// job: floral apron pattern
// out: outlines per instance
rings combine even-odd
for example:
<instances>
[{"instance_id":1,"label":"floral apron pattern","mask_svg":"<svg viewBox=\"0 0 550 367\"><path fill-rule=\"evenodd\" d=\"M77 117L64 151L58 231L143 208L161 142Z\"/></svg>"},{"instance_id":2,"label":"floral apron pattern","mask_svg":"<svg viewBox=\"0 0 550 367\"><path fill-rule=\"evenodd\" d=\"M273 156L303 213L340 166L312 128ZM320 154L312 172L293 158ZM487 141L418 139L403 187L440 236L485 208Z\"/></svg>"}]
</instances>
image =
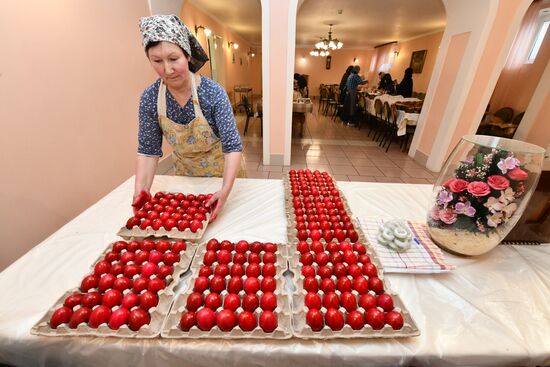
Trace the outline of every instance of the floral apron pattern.
<instances>
[{"instance_id":1,"label":"floral apron pattern","mask_svg":"<svg viewBox=\"0 0 550 367\"><path fill-rule=\"evenodd\" d=\"M221 140L215 136L211 128L203 114L199 104L194 73L190 74L192 83L192 99L195 117L189 124L184 125L176 123L167 117L166 100L166 87L161 80L157 102L157 107L159 119L159 124L166 139L173 148L175 170L176 175L183 176L210 177L222 177L224 170L224 159L222 148ZM246 177L244 165L244 162L241 158L241 167L238 177Z\"/></svg>"}]
</instances>

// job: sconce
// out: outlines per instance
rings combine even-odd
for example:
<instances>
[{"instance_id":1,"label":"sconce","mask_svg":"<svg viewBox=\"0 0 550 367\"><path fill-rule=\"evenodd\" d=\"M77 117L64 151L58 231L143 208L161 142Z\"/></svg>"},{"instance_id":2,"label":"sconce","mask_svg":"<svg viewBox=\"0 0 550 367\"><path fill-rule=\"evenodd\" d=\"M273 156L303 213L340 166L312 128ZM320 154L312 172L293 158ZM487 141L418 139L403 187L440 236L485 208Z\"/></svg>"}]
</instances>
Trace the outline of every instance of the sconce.
<instances>
[{"instance_id":1,"label":"sconce","mask_svg":"<svg viewBox=\"0 0 550 367\"><path fill-rule=\"evenodd\" d=\"M195 25L195 33L197 36L199 28L200 29L203 29L206 37L209 37L211 33L211 30L208 28L202 25Z\"/></svg>"},{"instance_id":2,"label":"sconce","mask_svg":"<svg viewBox=\"0 0 550 367\"><path fill-rule=\"evenodd\" d=\"M356 63L358 60L358 58L356 57L353 58L353 63Z\"/></svg>"},{"instance_id":3,"label":"sconce","mask_svg":"<svg viewBox=\"0 0 550 367\"><path fill-rule=\"evenodd\" d=\"M394 53L394 58L397 58L399 54L399 50L396 48L395 50L394 48L393 55Z\"/></svg>"},{"instance_id":4,"label":"sconce","mask_svg":"<svg viewBox=\"0 0 550 367\"><path fill-rule=\"evenodd\" d=\"M254 57L255 57L255 52L251 49L248 53L249 56Z\"/></svg>"},{"instance_id":5,"label":"sconce","mask_svg":"<svg viewBox=\"0 0 550 367\"><path fill-rule=\"evenodd\" d=\"M232 42L228 42L228 48L234 47L232 48L237 49L238 49L239 46L238 43Z\"/></svg>"}]
</instances>

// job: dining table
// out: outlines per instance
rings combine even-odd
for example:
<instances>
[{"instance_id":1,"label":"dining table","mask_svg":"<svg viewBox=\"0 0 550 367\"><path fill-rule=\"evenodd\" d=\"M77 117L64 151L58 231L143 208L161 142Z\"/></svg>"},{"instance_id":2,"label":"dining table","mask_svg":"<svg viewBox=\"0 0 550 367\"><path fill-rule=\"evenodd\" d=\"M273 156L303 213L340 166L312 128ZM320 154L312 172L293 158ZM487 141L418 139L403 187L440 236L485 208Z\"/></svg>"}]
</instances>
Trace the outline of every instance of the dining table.
<instances>
[{"instance_id":1,"label":"dining table","mask_svg":"<svg viewBox=\"0 0 550 367\"><path fill-rule=\"evenodd\" d=\"M500 245L487 254L475 257L463 257L445 253L446 261L457 267L452 271L434 274L383 273L387 286L398 294L420 331L420 336L399 338L284 339L165 339L160 337L148 339L70 336L35 336L29 331L64 292L77 286L109 244L120 239L115 234L132 214L130 205L135 177L130 177L32 249L0 273L0 364L11 366L209 366L222 365L227 367L266 366L361 366L550 366L550 244L531 246ZM285 247L288 242L284 184L282 180L252 179L236 179L232 192L223 210L215 221L209 224L199 246L213 238L235 242L239 240L273 242ZM399 184L337 181L337 185L346 199L353 217L402 218L424 222L432 199L432 186L423 184ZM196 194L214 192L221 188L222 178L156 176L151 191L183 192Z\"/></svg>"},{"instance_id":2,"label":"dining table","mask_svg":"<svg viewBox=\"0 0 550 367\"><path fill-rule=\"evenodd\" d=\"M292 123L295 123L299 125L299 138L303 137L305 123L306 121L306 113L313 113L313 104L310 98L298 98L293 100L293 108ZM256 104L256 111L261 119L263 115L263 101L261 98Z\"/></svg>"}]
</instances>

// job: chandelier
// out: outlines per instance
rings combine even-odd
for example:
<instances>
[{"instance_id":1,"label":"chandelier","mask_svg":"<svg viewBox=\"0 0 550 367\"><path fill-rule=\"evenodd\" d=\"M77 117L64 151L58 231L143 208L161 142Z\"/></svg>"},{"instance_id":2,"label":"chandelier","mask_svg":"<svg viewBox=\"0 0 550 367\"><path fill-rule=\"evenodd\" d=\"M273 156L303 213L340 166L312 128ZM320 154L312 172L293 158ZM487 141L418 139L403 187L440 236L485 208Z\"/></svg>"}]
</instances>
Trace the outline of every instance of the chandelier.
<instances>
[{"instance_id":1,"label":"chandelier","mask_svg":"<svg viewBox=\"0 0 550 367\"><path fill-rule=\"evenodd\" d=\"M326 50L335 50L340 49L343 47L343 43L341 42L337 39L336 38L332 39L332 28L333 24L328 25L330 26L328 34L328 38L323 39L316 43L315 46L316 49L328 51Z\"/></svg>"},{"instance_id":2,"label":"chandelier","mask_svg":"<svg viewBox=\"0 0 550 367\"><path fill-rule=\"evenodd\" d=\"M328 50L326 51L322 49L315 49L309 52L311 53L308 53L312 56L319 56L323 57L331 55L330 54L330 52Z\"/></svg>"}]
</instances>

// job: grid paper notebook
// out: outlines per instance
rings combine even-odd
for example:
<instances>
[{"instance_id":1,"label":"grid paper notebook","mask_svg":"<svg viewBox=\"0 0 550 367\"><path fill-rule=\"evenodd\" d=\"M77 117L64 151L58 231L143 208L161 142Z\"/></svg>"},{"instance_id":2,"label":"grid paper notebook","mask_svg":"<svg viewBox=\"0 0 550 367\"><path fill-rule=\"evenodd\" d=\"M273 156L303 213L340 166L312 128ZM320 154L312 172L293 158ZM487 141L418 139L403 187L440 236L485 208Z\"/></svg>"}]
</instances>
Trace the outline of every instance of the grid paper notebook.
<instances>
[{"instance_id":1,"label":"grid paper notebook","mask_svg":"<svg viewBox=\"0 0 550 367\"><path fill-rule=\"evenodd\" d=\"M383 218L375 217L364 217L358 219L361 226L370 243L372 244L377 255L383 266L386 273L437 273L448 272L456 267L445 262L444 254L441 250L430 238L424 223L410 221L406 221L413 234L413 241L409 250L400 253L379 244L376 238L380 224L384 222Z\"/></svg>"}]
</instances>

